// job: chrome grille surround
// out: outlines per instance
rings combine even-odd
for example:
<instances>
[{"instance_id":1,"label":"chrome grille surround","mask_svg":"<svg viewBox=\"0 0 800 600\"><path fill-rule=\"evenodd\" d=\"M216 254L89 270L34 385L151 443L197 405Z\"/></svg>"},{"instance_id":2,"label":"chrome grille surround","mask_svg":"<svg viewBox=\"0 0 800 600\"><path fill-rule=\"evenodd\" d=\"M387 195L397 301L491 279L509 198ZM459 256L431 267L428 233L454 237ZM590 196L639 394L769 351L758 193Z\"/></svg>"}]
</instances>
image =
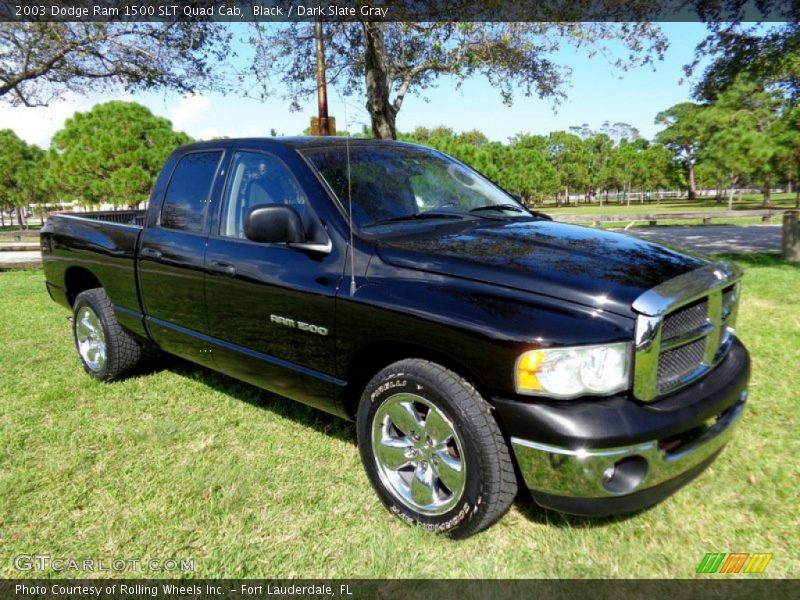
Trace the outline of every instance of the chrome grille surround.
<instances>
[{"instance_id":1,"label":"chrome grille surround","mask_svg":"<svg viewBox=\"0 0 800 600\"><path fill-rule=\"evenodd\" d=\"M633 395L642 402L650 402L689 384L705 374L725 357L732 343L739 296L739 281L742 276L741 269L723 262L716 262L669 280L645 292L634 301L633 308L637 313L634 350Z\"/></svg>"}]
</instances>

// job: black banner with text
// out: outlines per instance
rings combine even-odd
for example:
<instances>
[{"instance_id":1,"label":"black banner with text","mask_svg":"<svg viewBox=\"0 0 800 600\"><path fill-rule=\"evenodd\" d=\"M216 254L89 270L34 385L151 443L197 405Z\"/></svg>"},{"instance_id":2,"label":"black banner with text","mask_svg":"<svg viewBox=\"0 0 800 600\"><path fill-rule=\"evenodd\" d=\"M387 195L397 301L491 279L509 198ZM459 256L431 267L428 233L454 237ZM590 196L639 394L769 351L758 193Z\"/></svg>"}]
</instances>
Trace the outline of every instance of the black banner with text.
<instances>
[{"instance_id":1,"label":"black banner with text","mask_svg":"<svg viewBox=\"0 0 800 600\"><path fill-rule=\"evenodd\" d=\"M318 19L334 21L383 21L542 22L608 21L612 22L655 21L766 21L773 22L796 21L800 10L797 3L780 0L456 0L132 0L21 0L9 2L4 0L0 4L0 22L125 22L148 21L287 22L312 21Z\"/></svg>"},{"instance_id":2,"label":"black banner with text","mask_svg":"<svg viewBox=\"0 0 800 600\"><path fill-rule=\"evenodd\" d=\"M740 599L767 598L778 600L800 597L800 581L726 578L684 580L363 580L257 580L253 579L141 580L108 579L0 580L0 598L19 600L116 600L151 599L240 600L296 598L332 598L352 600L371 599L393 599L412 600L456 598L466 600L491 598L495 600L530 598L590 598L594 600L615 599L622 597L669 597L736 600Z\"/></svg>"}]
</instances>

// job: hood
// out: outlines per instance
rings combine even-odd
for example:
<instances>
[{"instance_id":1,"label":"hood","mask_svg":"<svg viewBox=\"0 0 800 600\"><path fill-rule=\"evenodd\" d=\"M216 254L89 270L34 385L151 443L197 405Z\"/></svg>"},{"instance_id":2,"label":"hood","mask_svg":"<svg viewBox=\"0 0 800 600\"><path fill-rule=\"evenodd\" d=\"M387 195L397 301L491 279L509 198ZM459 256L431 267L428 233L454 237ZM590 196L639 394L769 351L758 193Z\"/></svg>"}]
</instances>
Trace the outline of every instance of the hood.
<instances>
[{"instance_id":1,"label":"hood","mask_svg":"<svg viewBox=\"0 0 800 600\"><path fill-rule=\"evenodd\" d=\"M706 259L628 235L550 221L481 221L458 228L444 227L412 235L382 239L378 249L379 258L389 264L475 280L566 300L628 316L633 314L631 304L643 292L667 280L707 264Z\"/></svg>"}]
</instances>

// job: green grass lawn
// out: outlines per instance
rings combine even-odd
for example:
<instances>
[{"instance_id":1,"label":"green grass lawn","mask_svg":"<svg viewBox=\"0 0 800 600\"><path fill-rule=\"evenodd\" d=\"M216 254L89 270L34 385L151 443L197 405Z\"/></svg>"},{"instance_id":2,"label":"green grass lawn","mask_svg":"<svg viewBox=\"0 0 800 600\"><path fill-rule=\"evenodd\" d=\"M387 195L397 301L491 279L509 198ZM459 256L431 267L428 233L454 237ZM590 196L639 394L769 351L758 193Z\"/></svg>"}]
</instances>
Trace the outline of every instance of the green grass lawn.
<instances>
[{"instance_id":1,"label":"green grass lawn","mask_svg":"<svg viewBox=\"0 0 800 600\"><path fill-rule=\"evenodd\" d=\"M148 373L110 385L96 382L82 372L72 346L67 312L47 299L41 271L0 273L0 577L25 576L12 568L17 554L48 554L52 557L194 559L196 577L615 577L690 578L706 552L770 552L775 554L763 577L800 577L800 520L798 516L800 403L800 270L766 254L736 258L747 269L738 331L754 357L749 409L737 434L716 463L694 483L660 505L627 518L592 520L544 512L522 499L490 530L460 543L411 528L389 515L373 493L360 464L353 425L175 359L154 359Z\"/></svg>"}]
</instances>

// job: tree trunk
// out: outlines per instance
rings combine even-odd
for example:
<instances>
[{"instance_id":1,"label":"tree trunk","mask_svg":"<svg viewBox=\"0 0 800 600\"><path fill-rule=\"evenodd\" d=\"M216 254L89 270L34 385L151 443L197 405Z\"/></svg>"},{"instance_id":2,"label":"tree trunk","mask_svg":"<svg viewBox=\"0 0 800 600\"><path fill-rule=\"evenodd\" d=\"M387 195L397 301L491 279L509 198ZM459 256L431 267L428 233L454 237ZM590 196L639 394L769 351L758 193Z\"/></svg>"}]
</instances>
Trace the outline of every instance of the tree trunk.
<instances>
[{"instance_id":1,"label":"tree trunk","mask_svg":"<svg viewBox=\"0 0 800 600\"><path fill-rule=\"evenodd\" d=\"M763 206L767 207L772 205L770 186L771 180L771 176L768 172L764 177L764 180L762 188L763 202Z\"/></svg>"},{"instance_id":2,"label":"tree trunk","mask_svg":"<svg viewBox=\"0 0 800 600\"><path fill-rule=\"evenodd\" d=\"M734 184L734 182L731 183L731 187L729 190L727 206L727 211L732 211L733 209Z\"/></svg>"},{"instance_id":3,"label":"tree trunk","mask_svg":"<svg viewBox=\"0 0 800 600\"><path fill-rule=\"evenodd\" d=\"M782 236L782 255L785 260L795 262L800 262L800 211L788 211L784 214Z\"/></svg>"},{"instance_id":4,"label":"tree trunk","mask_svg":"<svg viewBox=\"0 0 800 600\"><path fill-rule=\"evenodd\" d=\"M17 205L16 210L18 228L21 230L27 229L27 225L23 208Z\"/></svg>"},{"instance_id":5,"label":"tree trunk","mask_svg":"<svg viewBox=\"0 0 800 600\"><path fill-rule=\"evenodd\" d=\"M693 201L696 199L696 189L695 172L693 156L690 151L687 156L687 169L688 191L688 200Z\"/></svg>"},{"instance_id":6,"label":"tree trunk","mask_svg":"<svg viewBox=\"0 0 800 600\"><path fill-rule=\"evenodd\" d=\"M799 183L796 187L796 191L795 208L800 208L800 185Z\"/></svg>"},{"instance_id":7,"label":"tree trunk","mask_svg":"<svg viewBox=\"0 0 800 600\"><path fill-rule=\"evenodd\" d=\"M371 117L372 128L374 137L381 139L396 139L396 111L390 100L390 84L387 71L387 60L383 34L383 23L377 22L363 22L364 36L365 77L367 98L366 107Z\"/></svg>"}]
</instances>

